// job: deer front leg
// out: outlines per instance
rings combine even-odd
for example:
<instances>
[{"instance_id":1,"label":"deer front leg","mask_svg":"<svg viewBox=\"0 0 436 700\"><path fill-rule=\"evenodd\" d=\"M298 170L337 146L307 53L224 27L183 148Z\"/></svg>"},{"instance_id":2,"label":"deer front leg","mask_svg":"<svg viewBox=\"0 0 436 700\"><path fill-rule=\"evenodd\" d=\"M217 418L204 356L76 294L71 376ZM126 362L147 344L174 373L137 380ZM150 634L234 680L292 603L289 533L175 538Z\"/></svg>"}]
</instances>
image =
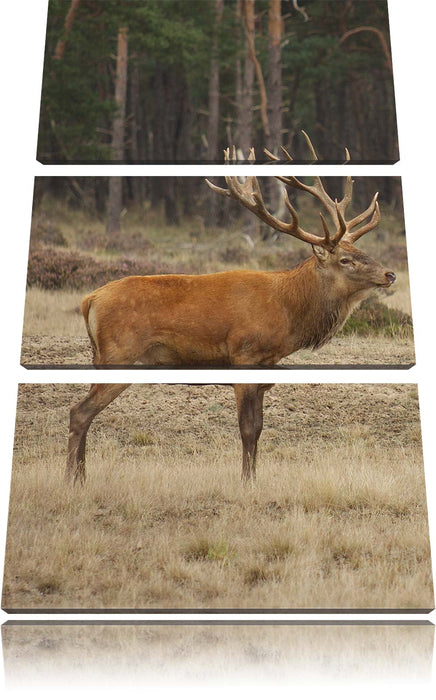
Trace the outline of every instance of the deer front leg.
<instances>
[{"instance_id":1,"label":"deer front leg","mask_svg":"<svg viewBox=\"0 0 436 700\"><path fill-rule=\"evenodd\" d=\"M78 481L83 484L86 478L85 463L86 435L93 419L123 391L128 388L129 384L93 384L87 396L73 406L70 411L70 423L66 472L66 480L71 483L75 483Z\"/></svg>"},{"instance_id":2,"label":"deer front leg","mask_svg":"<svg viewBox=\"0 0 436 700\"><path fill-rule=\"evenodd\" d=\"M236 398L239 426L242 443L243 452L242 465L242 480L246 482L256 477L256 461L258 440L262 431L263 425L263 400L265 391L274 385L256 384L235 384L234 389Z\"/></svg>"}]
</instances>

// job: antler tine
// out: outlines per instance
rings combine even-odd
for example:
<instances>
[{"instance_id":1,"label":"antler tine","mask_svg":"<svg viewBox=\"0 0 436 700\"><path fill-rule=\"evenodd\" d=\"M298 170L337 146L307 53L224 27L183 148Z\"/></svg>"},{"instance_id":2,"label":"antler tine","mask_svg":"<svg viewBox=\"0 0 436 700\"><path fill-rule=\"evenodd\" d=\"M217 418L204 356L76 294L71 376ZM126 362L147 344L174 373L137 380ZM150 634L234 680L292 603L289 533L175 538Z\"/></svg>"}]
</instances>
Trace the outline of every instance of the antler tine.
<instances>
[{"instance_id":1,"label":"antler tine","mask_svg":"<svg viewBox=\"0 0 436 700\"><path fill-rule=\"evenodd\" d=\"M377 192L368 208L361 214L355 217L354 219L347 223L347 232L344 240L353 243L366 233L376 227L380 220L380 208L378 202L378 192ZM369 221L354 232L352 230L356 226L369 217L371 217Z\"/></svg>"},{"instance_id":2,"label":"antler tine","mask_svg":"<svg viewBox=\"0 0 436 700\"><path fill-rule=\"evenodd\" d=\"M281 175L275 177L288 186L308 192L318 200L327 210L335 223L337 223L336 214L336 208L333 199L329 196L324 187L320 177L314 176L314 185L307 185L294 176L279 176Z\"/></svg>"},{"instance_id":3,"label":"antler tine","mask_svg":"<svg viewBox=\"0 0 436 700\"><path fill-rule=\"evenodd\" d=\"M255 176L250 176L245 183L239 196L237 197L242 204L257 215L260 219L277 231L293 236L305 242L315 245L324 245L325 239L302 229L299 224L297 213L291 204L286 190L284 190L284 198L285 204L291 214L292 220L290 223L282 221L276 217L270 212L266 208L258 181ZM246 186L249 185L249 190Z\"/></svg>"},{"instance_id":4,"label":"antler tine","mask_svg":"<svg viewBox=\"0 0 436 700\"><path fill-rule=\"evenodd\" d=\"M228 189L221 188L215 185L206 178L206 182L212 190L220 194L231 197L242 202L245 206L249 208L251 190L253 189L252 184L252 177L247 177L245 182L241 183L237 176L225 176L225 179L228 186ZM224 150L224 156L225 164L228 164L232 161L237 163L237 157L236 148L234 145L232 148L231 156L229 147ZM254 148L250 148L248 160L253 163L256 159Z\"/></svg>"},{"instance_id":5,"label":"antler tine","mask_svg":"<svg viewBox=\"0 0 436 700\"><path fill-rule=\"evenodd\" d=\"M277 231L291 235L305 242L315 245L320 245L324 243L324 239L302 229L299 225L298 216L289 199L286 189L283 190L285 204L291 214L292 222L288 223L280 220L267 210L263 198L257 178L253 176L249 178L250 180L252 201L248 204L241 199L240 201L252 211L263 221Z\"/></svg>"},{"instance_id":6,"label":"antler tine","mask_svg":"<svg viewBox=\"0 0 436 700\"><path fill-rule=\"evenodd\" d=\"M370 204L365 211L358 215L348 222L348 226L350 231L365 220L374 213L378 199L379 192L376 192Z\"/></svg>"},{"instance_id":7,"label":"antler tine","mask_svg":"<svg viewBox=\"0 0 436 700\"><path fill-rule=\"evenodd\" d=\"M330 233L325 219L321 212L320 216L325 236L324 240L325 242L325 247L330 247L331 245Z\"/></svg>"},{"instance_id":8,"label":"antler tine","mask_svg":"<svg viewBox=\"0 0 436 700\"><path fill-rule=\"evenodd\" d=\"M347 176L344 191L344 196L340 204L343 204L343 211L344 213L348 205L352 201L353 187L354 182L351 177L352 176ZM351 156L348 148L345 146L345 164L351 161Z\"/></svg>"},{"instance_id":9,"label":"antler tine","mask_svg":"<svg viewBox=\"0 0 436 700\"><path fill-rule=\"evenodd\" d=\"M314 185L307 185L294 176L282 176L280 175L275 177L287 186L305 191L316 197L321 204L325 206L335 222L337 224L336 215L336 210L334 202L325 189L320 178L317 176L314 177ZM315 161L319 160L314 147L307 133L302 131L311 154ZM268 149L264 149L264 152L270 160L276 162L280 160L279 157L272 153ZM293 158L285 148L281 145L281 149L288 161L293 161ZM348 202L344 205L347 206Z\"/></svg>"},{"instance_id":10,"label":"antler tine","mask_svg":"<svg viewBox=\"0 0 436 700\"><path fill-rule=\"evenodd\" d=\"M335 198L335 203L336 213L339 225L339 227L332 240L333 246L336 246L345 236L347 234L348 228L347 222L346 222L340 207L340 203Z\"/></svg>"},{"instance_id":11,"label":"antler tine","mask_svg":"<svg viewBox=\"0 0 436 700\"><path fill-rule=\"evenodd\" d=\"M284 146L281 146L281 149L285 156L288 161L292 161L294 160L293 158Z\"/></svg>"},{"instance_id":12,"label":"antler tine","mask_svg":"<svg viewBox=\"0 0 436 700\"><path fill-rule=\"evenodd\" d=\"M351 201L352 200L353 190L354 181L353 181L351 176L347 176L345 185L344 190L344 195L342 200L345 204L344 209L346 208Z\"/></svg>"},{"instance_id":13,"label":"antler tine","mask_svg":"<svg viewBox=\"0 0 436 700\"><path fill-rule=\"evenodd\" d=\"M228 185L229 189L222 188L216 185L206 178L205 180L208 186L214 191L224 196L227 196L236 199L240 199L244 194L243 186L239 181L237 177L232 177L226 176L225 178ZM236 148L234 145L231 152L230 147L228 147L223 151L225 164L229 164L231 161L236 162L237 160ZM253 161L255 160L255 153L254 148L251 147L248 160Z\"/></svg>"},{"instance_id":14,"label":"antler tine","mask_svg":"<svg viewBox=\"0 0 436 700\"><path fill-rule=\"evenodd\" d=\"M220 187L216 185L210 181L206 178L205 181L210 188L214 191L224 196L228 196L230 197L232 196L230 191L226 189Z\"/></svg>"},{"instance_id":15,"label":"antler tine","mask_svg":"<svg viewBox=\"0 0 436 700\"><path fill-rule=\"evenodd\" d=\"M330 246L330 235L326 225L324 229L325 236L321 237L304 231L299 225L299 220L297 212L290 201L288 193L286 189L283 190L285 204L292 217L292 222L289 226L289 230L284 231L293 235L303 241L311 243L313 245Z\"/></svg>"},{"instance_id":16,"label":"antler tine","mask_svg":"<svg viewBox=\"0 0 436 700\"><path fill-rule=\"evenodd\" d=\"M306 142L308 146L312 156L315 161L319 161L319 159L314 147L307 133L303 130L302 129L302 133L305 138Z\"/></svg>"},{"instance_id":17,"label":"antler tine","mask_svg":"<svg viewBox=\"0 0 436 700\"><path fill-rule=\"evenodd\" d=\"M264 153L272 162L276 162L281 160L278 156L274 154L266 148L264 148ZM286 160L291 161L295 160L294 159L284 146L280 146L281 150L285 156Z\"/></svg>"},{"instance_id":18,"label":"antler tine","mask_svg":"<svg viewBox=\"0 0 436 700\"><path fill-rule=\"evenodd\" d=\"M344 189L344 194L342 200L338 203L339 209L344 217L346 210L352 200L353 190L354 181L352 180L351 176L347 176Z\"/></svg>"},{"instance_id":19,"label":"antler tine","mask_svg":"<svg viewBox=\"0 0 436 700\"><path fill-rule=\"evenodd\" d=\"M269 161L277 162L275 161L280 161L280 158L274 154L266 148L264 148L264 154L271 160Z\"/></svg>"},{"instance_id":20,"label":"antler tine","mask_svg":"<svg viewBox=\"0 0 436 700\"><path fill-rule=\"evenodd\" d=\"M321 178L317 176L314 177L314 185L307 185L294 176L285 176L279 175L275 177L287 186L306 191L315 197L326 208L336 225L339 223L335 203L325 190ZM324 238L318 237L318 244L322 243L323 245L330 246L331 238L325 221L321 215L325 237ZM318 156L308 134L304 131L302 131L311 154L315 161L319 160ZM351 199L352 187L348 182L349 178L347 178L347 184L344 200L344 210ZM294 221L298 221L295 209L291 205L286 192L285 197L285 201ZM280 158L265 148L264 152L272 162L278 162ZM289 152L281 145L281 149L288 161L294 161ZM348 150L346 148L346 158L350 158Z\"/></svg>"}]
</instances>

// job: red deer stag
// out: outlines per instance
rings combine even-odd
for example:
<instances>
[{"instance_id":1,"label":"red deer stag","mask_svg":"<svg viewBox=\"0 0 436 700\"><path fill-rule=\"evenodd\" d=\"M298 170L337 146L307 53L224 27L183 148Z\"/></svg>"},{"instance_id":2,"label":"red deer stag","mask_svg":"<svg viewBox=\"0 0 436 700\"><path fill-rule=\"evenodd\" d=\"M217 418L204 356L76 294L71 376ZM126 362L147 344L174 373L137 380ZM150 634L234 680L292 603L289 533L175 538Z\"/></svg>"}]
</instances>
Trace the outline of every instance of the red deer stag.
<instances>
[{"instance_id":1,"label":"red deer stag","mask_svg":"<svg viewBox=\"0 0 436 700\"><path fill-rule=\"evenodd\" d=\"M377 225L380 217L376 194L368 208L360 214L346 221L345 214L352 197L353 181L347 176L343 200L339 202L329 197L319 177L315 177L313 185L308 185L291 176L277 178L287 186L308 192L324 206L333 223L334 233L330 232L325 219L321 213L323 236L308 232L300 226L298 216L285 191L285 203L291 218L290 222L281 221L267 210L256 177L250 176L242 183L235 176L226 176L227 190L208 183L215 192L235 199L276 230L293 236L312 245L313 255L292 269L265 272L240 270L198 275L133 276L109 283L86 296L81 305L93 351L93 361L96 367L142 365L209 366L273 366L281 359L302 348L318 348L331 339L344 323L354 307L374 288L390 286L396 279L395 274L355 247L354 242ZM85 436L92 420L126 388L129 384L93 384L87 397L71 408L67 471L68 480L85 481ZM262 428L264 391L271 385L254 385L234 384L243 450L242 478L247 480L255 476L256 446Z\"/></svg>"}]
</instances>

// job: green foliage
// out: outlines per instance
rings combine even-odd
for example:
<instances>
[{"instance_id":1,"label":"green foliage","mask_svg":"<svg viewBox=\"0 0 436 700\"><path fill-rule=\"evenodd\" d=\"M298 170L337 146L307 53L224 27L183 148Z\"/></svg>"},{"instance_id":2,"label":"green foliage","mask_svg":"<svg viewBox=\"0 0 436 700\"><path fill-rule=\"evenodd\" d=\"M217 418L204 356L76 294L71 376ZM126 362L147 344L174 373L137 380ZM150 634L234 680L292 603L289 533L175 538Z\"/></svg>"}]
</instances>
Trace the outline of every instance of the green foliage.
<instances>
[{"instance_id":1,"label":"green foliage","mask_svg":"<svg viewBox=\"0 0 436 700\"><path fill-rule=\"evenodd\" d=\"M391 337L402 335L411 335L413 331L412 319L409 314L390 308L380 301L374 295L363 302L360 307L351 316L347 321L341 332L346 335L355 334L362 336L368 336L374 334L384 334Z\"/></svg>"},{"instance_id":2,"label":"green foliage","mask_svg":"<svg viewBox=\"0 0 436 700\"><path fill-rule=\"evenodd\" d=\"M193 560L215 562L223 566L227 566L234 557L234 554L231 550L228 543L224 541L211 541L206 537L199 537L198 539L194 539L186 546L184 554L185 558L189 561Z\"/></svg>"},{"instance_id":3,"label":"green foliage","mask_svg":"<svg viewBox=\"0 0 436 700\"><path fill-rule=\"evenodd\" d=\"M189 71L201 60L210 39L210 32L213 16L210 3L199 0L192 0L188 3L175 0L167 0L163 3L157 0L149 0L145 3L139 3L131 8L128 22L132 40L132 51L138 51L152 64L159 61L169 66L182 66Z\"/></svg>"},{"instance_id":4,"label":"green foliage","mask_svg":"<svg viewBox=\"0 0 436 700\"><path fill-rule=\"evenodd\" d=\"M228 565L232 557L232 554L229 549L229 545L225 542L219 542L210 546L207 554L207 558L211 561L217 562L224 566Z\"/></svg>"},{"instance_id":5,"label":"green foliage","mask_svg":"<svg viewBox=\"0 0 436 700\"><path fill-rule=\"evenodd\" d=\"M209 404L207 407L207 411L210 413L214 414L215 413L219 413L223 410L223 406L221 404L213 403L214 404Z\"/></svg>"},{"instance_id":6,"label":"green foliage","mask_svg":"<svg viewBox=\"0 0 436 700\"><path fill-rule=\"evenodd\" d=\"M145 432L138 432L133 435L132 439L135 446L142 447L146 447L151 446L155 444L155 440L153 436L149 433Z\"/></svg>"}]
</instances>

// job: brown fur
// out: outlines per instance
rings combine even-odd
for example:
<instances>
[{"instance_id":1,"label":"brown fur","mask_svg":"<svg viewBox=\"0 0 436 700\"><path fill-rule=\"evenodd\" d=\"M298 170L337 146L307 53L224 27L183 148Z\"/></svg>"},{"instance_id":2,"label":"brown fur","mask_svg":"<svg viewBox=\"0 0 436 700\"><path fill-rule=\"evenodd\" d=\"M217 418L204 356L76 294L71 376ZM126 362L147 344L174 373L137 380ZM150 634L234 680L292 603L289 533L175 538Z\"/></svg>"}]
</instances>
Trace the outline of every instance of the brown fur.
<instances>
[{"instance_id":1,"label":"brown fur","mask_svg":"<svg viewBox=\"0 0 436 700\"><path fill-rule=\"evenodd\" d=\"M316 348L326 343L343 324L353 308L373 287L389 285L386 275L389 271L354 247L344 243L324 259L315 255L293 269L272 272L250 271L230 271L205 275L172 275L124 278L106 285L88 295L82 302L82 310L93 350L95 365L134 365L132 364L198 366L271 365L300 348ZM346 254L360 270L359 274L345 274L338 260Z\"/></svg>"}]
</instances>

